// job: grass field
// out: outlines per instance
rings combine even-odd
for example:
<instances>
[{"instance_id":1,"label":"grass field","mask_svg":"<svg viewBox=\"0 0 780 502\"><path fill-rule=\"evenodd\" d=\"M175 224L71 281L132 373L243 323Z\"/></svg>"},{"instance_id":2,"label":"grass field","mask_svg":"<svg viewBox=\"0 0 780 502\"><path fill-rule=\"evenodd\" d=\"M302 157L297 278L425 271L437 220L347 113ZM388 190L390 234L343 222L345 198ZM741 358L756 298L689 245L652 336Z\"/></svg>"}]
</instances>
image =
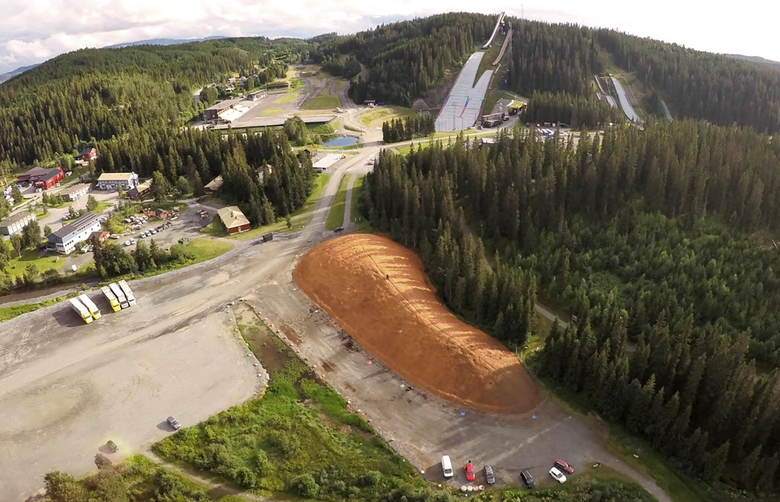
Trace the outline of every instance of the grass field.
<instances>
[{"instance_id":1,"label":"grass field","mask_svg":"<svg viewBox=\"0 0 780 502\"><path fill-rule=\"evenodd\" d=\"M25 270L28 266L32 265L39 274L42 274L48 270L55 270L60 271L65 262L64 258L60 255L54 256L47 254L42 254L36 249L32 250L26 250L22 252L21 257L13 258L4 270L13 277L19 277L23 275Z\"/></svg>"},{"instance_id":2,"label":"grass field","mask_svg":"<svg viewBox=\"0 0 780 502\"><path fill-rule=\"evenodd\" d=\"M513 95L507 92L499 90L489 90L486 96L485 101L483 105L483 114L487 114L491 112L498 100L503 99L513 100L515 99Z\"/></svg>"},{"instance_id":3,"label":"grass field","mask_svg":"<svg viewBox=\"0 0 780 502\"><path fill-rule=\"evenodd\" d=\"M414 109L402 107L383 106L383 107L374 108L360 114L360 120L363 125L368 127L377 121L376 127L388 120L399 117L411 116L415 115Z\"/></svg>"},{"instance_id":4,"label":"grass field","mask_svg":"<svg viewBox=\"0 0 780 502\"><path fill-rule=\"evenodd\" d=\"M317 96L306 101L302 108L308 110L315 110L334 109L340 106L340 101L338 96L329 94L329 88L326 88Z\"/></svg>"},{"instance_id":5,"label":"grass field","mask_svg":"<svg viewBox=\"0 0 780 502\"><path fill-rule=\"evenodd\" d=\"M280 113L284 111L282 108L270 108L262 111L261 114L265 116L270 115L275 115Z\"/></svg>"},{"instance_id":6,"label":"grass field","mask_svg":"<svg viewBox=\"0 0 780 502\"><path fill-rule=\"evenodd\" d=\"M284 232L301 230L309 221L313 214L314 207L321 197L331 175L325 174L319 174L315 181L315 187L313 191L302 208L294 212L291 216L292 227L288 228L287 223L285 218L281 218L275 223L258 228L242 233L231 236L231 238L242 240L250 240L270 232Z\"/></svg>"},{"instance_id":7,"label":"grass field","mask_svg":"<svg viewBox=\"0 0 780 502\"><path fill-rule=\"evenodd\" d=\"M268 390L261 396L229 409L194 427L183 429L153 446L155 453L169 460L228 479L244 488L273 493L283 492L310 500L377 500L398 483L422 487L426 484L415 476L413 468L374 434L370 425L347 409L347 403L332 388L315 380L309 369L265 326L249 313L239 314L239 330L250 348L271 375Z\"/></svg>"},{"instance_id":8,"label":"grass field","mask_svg":"<svg viewBox=\"0 0 780 502\"><path fill-rule=\"evenodd\" d=\"M233 244L222 240L211 239L207 238L199 238L189 242L187 249L191 251L195 256L194 260L187 263L187 266L206 261L221 255L233 248Z\"/></svg>"},{"instance_id":9,"label":"grass field","mask_svg":"<svg viewBox=\"0 0 780 502\"><path fill-rule=\"evenodd\" d=\"M499 54L502 45L504 41L505 35L497 33L491 46L487 50L483 51L485 54L481 60L472 86L476 85L476 84L485 71L496 69L491 64Z\"/></svg>"},{"instance_id":10,"label":"grass field","mask_svg":"<svg viewBox=\"0 0 780 502\"><path fill-rule=\"evenodd\" d=\"M351 176L345 174L340 181L338 191L330 208L325 225L326 230L334 230L335 228L343 226L345 210L346 196L348 181Z\"/></svg>"},{"instance_id":11,"label":"grass field","mask_svg":"<svg viewBox=\"0 0 780 502\"><path fill-rule=\"evenodd\" d=\"M289 92L279 96L279 97L272 102L275 104L281 104L290 103L294 101L298 98L298 94L295 92Z\"/></svg>"},{"instance_id":12,"label":"grass field","mask_svg":"<svg viewBox=\"0 0 780 502\"><path fill-rule=\"evenodd\" d=\"M76 295L75 293L67 296L59 297L41 302L4 307L0 307L0 322L3 322L24 314L58 303Z\"/></svg>"},{"instance_id":13,"label":"grass field","mask_svg":"<svg viewBox=\"0 0 780 502\"><path fill-rule=\"evenodd\" d=\"M359 200L363 189L363 185L365 178L365 174L360 174L353 184L350 212L350 219L353 226L360 232L370 232L372 228L370 222L363 217L360 213L360 207Z\"/></svg>"}]
</instances>

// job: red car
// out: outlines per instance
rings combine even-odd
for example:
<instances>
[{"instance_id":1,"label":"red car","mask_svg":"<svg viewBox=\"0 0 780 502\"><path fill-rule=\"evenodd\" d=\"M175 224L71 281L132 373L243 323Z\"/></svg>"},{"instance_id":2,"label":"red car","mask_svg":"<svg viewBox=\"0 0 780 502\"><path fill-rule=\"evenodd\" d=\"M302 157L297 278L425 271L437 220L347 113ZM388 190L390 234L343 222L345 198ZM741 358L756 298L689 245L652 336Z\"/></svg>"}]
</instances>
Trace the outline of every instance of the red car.
<instances>
[{"instance_id":1,"label":"red car","mask_svg":"<svg viewBox=\"0 0 780 502\"><path fill-rule=\"evenodd\" d=\"M568 474L573 474L574 472L574 468L568 464L568 463L563 460L559 459L557 459L554 464L557 468L564 472Z\"/></svg>"},{"instance_id":2,"label":"red car","mask_svg":"<svg viewBox=\"0 0 780 502\"><path fill-rule=\"evenodd\" d=\"M464 470L466 477L468 481L473 481L475 480L475 476L474 467L470 460L465 466L463 470Z\"/></svg>"}]
</instances>

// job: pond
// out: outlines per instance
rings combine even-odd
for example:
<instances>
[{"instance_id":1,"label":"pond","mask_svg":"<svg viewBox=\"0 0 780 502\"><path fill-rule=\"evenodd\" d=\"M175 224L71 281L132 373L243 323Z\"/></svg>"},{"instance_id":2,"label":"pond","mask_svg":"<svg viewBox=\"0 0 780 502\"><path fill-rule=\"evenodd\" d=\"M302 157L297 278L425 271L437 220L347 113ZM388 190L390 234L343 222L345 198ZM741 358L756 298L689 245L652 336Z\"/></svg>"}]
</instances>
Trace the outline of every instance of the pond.
<instances>
[{"instance_id":1,"label":"pond","mask_svg":"<svg viewBox=\"0 0 780 502\"><path fill-rule=\"evenodd\" d=\"M328 147L337 147L354 145L358 142L358 138L350 136L339 136L341 137L336 137L328 141L323 143L323 146Z\"/></svg>"}]
</instances>

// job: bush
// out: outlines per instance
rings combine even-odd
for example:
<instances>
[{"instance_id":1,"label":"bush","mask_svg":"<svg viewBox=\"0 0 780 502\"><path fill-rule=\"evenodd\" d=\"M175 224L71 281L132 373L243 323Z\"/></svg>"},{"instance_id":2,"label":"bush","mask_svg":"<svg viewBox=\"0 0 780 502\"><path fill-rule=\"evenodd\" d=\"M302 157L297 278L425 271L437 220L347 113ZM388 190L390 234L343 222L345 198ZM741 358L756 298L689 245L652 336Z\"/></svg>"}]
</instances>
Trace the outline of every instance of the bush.
<instances>
[{"instance_id":1,"label":"bush","mask_svg":"<svg viewBox=\"0 0 780 502\"><path fill-rule=\"evenodd\" d=\"M363 487L370 487L378 485L381 480L381 474L376 471L369 471L363 475L358 478L357 482L358 486Z\"/></svg>"},{"instance_id":2,"label":"bush","mask_svg":"<svg viewBox=\"0 0 780 502\"><path fill-rule=\"evenodd\" d=\"M319 492L319 486L315 481L311 474L303 474L293 478L291 485L291 489L300 496L308 498L313 498L317 496Z\"/></svg>"}]
</instances>

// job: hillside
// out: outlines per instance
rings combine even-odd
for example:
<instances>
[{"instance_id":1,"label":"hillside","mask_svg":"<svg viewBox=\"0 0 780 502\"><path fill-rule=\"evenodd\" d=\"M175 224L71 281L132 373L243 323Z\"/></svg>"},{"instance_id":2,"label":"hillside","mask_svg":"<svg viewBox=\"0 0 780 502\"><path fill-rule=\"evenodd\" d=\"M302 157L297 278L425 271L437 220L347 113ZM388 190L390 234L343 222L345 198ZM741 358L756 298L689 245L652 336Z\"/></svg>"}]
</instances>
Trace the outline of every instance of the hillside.
<instances>
[{"instance_id":1,"label":"hillside","mask_svg":"<svg viewBox=\"0 0 780 502\"><path fill-rule=\"evenodd\" d=\"M0 75L0 84L14 77L34 68L39 65L34 64L32 65L20 67L14 70L1 74Z\"/></svg>"},{"instance_id":2,"label":"hillside","mask_svg":"<svg viewBox=\"0 0 780 502\"><path fill-rule=\"evenodd\" d=\"M28 164L73 152L81 141L106 140L138 128L150 131L183 124L198 111L192 100L192 91L206 84L222 80L229 75L262 71L270 74L270 79L285 75L285 61L297 59L306 46L305 42L292 40L270 41L264 38L225 39L171 46L146 45L119 49L89 49L77 51L54 58L0 86L0 143L0 160Z\"/></svg>"},{"instance_id":3,"label":"hillside","mask_svg":"<svg viewBox=\"0 0 780 502\"><path fill-rule=\"evenodd\" d=\"M723 54L728 58L750 62L771 67L780 70L780 62L775 61L767 59L762 57L756 56L748 56L736 54Z\"/></svg>"}]
</instances>

